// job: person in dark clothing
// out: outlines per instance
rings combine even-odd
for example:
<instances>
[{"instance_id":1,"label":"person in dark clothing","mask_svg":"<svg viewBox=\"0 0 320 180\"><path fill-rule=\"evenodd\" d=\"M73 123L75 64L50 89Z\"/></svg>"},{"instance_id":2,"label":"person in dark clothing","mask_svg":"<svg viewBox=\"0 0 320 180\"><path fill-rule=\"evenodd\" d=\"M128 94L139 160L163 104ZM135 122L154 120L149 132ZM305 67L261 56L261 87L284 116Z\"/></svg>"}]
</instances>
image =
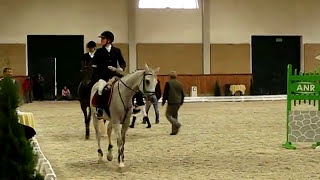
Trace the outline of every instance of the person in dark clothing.
<instances>
[{"instance_id":1,"label":"person in dark clothing","mask_svg":"<svg viewBox=\"0 0 320 180\"><path fill-rule=\"evenodd\" d=\"M166 111L166 117L168 120L172 125L172 133L169 135L176 135L179 131L181 125L178 121L178 111L181 105L183 104L184 100L184 94L182 86L180 82L176 79L177 75L178 74L174 71L173 70L170 74L170 79L165 85L162 103L162 106L164 106L165 102L168 101L168 103Z\"/></svg>"},{"instance_id":2,"label":"person in dark clothing","mask_svg":"<svg viewBox=\"0 0 320 180\"><path fill-rule=\"evenodd\" d=\"M7 67L8 68L4 68L3 71L3 77L5 78L9 78L11 79L13 84L15 85L18 90L19 88L19 84L17 80L13 77L13 71L12 69ZM2 79L3 78L0 78L0 83Z\"/></svg>"},{"instance_id":3,"label":"person in dark clothing","mask_svg":"<svg viewBox=\"0 0 320 180\"><path fill-rule=\"evenodd\" d=\"M25 103L32 103L33 97L33 92L32 94L33 88L33 80L28 76L27 76L23 84L24 93Z\"/></svg>"},{"instance_id":4,"label":"person in dark clothing","mask_svg":"<svg viewBox=\"0 0 320 180\"><path fill-rule=\"evenodd\" d=\"M94 73L92 80L92 82L96 82L99 81L98 97L97 110L97 118L102 118L103 112L103 104L104 104L102 96L103 90L109 80L110 79L115 76L119 76L120 75L115 72L110 70L109 68L110 66L116 68L118 68L118 64L122 70L123 71L126 67L126 63L123 57L120 49L113 46L112 44L114 40L114 36L112 32L108 31L104 31L99 37L101 38L101 45L103 46L96 51L92 61L92 65Z\"/></svg>"},{"instance_id":5,"label":"person in dark clothing","mask_svg":"<svg viewBox=\"0 0 320 180\"><path fill-rule=\"evenodd\" d=\"M96 43L93 41L89 41L87 44L88 52L83 55L83 58L81 63L82 71L83 73L87 69L90 64L91 67L95 53Z\"/></svg>"},{"instance_id":6,"label":"person in dark clothing","mask_svg":"<svg viewBox=\"0 0 320 180\"><path fill-rule=\"evenodd\" d=\"M157 80L157 86L156 84L155 94L150 97L149 101L146 102L146 110L147 116L149 111L149 110L151 106L151 104L153 105L155 113L156 119L155 118L155 123L158 124L159 122L159 116L158 101L161 97L161 93L160 82L161 81Z\"/></svg>"}]
</instances>

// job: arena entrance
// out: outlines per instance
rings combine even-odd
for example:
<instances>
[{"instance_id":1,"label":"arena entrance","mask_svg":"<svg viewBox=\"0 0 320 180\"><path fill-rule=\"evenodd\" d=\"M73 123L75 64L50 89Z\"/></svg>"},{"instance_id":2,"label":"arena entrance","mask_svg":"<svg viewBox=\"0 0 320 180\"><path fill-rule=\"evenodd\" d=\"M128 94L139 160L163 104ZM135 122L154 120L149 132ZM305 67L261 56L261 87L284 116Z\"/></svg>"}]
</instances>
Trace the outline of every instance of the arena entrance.
<instances>
[{"instance_id":1,"label":"arena entrance","mask_svg":"<svg viewBox=\"0 0 320 180\"><path fill-rule=\"evenodd\" d=\"M292 64L294 69L298 69L300 72L301 46L301 36L252 36L252 40L251 44L252 48L252 73L253 81L252 86L253 94L286 94L286 79L287 65Z\"/></svg>"},{"instance_id":2,"label":"arena entrance","mask_svg":"<svg viewBox=\"0 0 320 180\"><path fill-rule=\"evenodd\" d=\"M77 87L80 81L80 66L83 53L83 49L84 35L28 35L27 38L28 64L28 74L32 77L39 73L43 76L45 81L44 86L44 99L49 100L56 99L56 95L60 95L63 86L67 86L70 90L73 96L77 96Z\"/></svg>"}]
</instances>

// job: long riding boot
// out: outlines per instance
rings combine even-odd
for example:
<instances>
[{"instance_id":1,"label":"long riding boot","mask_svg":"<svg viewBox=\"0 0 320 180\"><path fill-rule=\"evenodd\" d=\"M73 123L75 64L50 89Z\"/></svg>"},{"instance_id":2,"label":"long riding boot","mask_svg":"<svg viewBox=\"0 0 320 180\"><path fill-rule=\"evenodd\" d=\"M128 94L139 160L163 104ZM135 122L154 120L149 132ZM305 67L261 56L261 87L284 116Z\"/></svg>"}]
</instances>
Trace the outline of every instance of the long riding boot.
<instances>
[{"instance_id":1,"label":"long riding boot","mask_svg":"<svg viewBox=\"0 0 320 180\"><path fill-rule=\"evenodd\" d=\"M144 116L146 117L143 117L143 121L144 121L148 124L146 128L151 128L151 124L149 120L148 116Z\"/></svg>"},{"instance_id":2,"label":"long riding boot","mask_svg":"<svg viewBox=\"0 0 320 180\"><path fill-rule=\"evenodd\" d=\"M98 95L98 99L97 112L97 117L98 119L102 119L103 117L103 99L102 95Z\"/></svg>"},{"instance_id":3,"label":"long riding boot","mask_svg":"<svg viewBox=\"0 0 320 180\"><path fill-rule=\"evenodd\" d=\"M136 119L136 116L133 116L132 122L130 126L128 127L133 128L134 128Z\"/></svg>"},{"instance_id":4,"label":"long riding boot","mask_svg":"<svg viewBox=\"0 0 320 180\"><path fill-rule=\"evenodd\" d=\"M142 124L146 124L146 118L144 116L143 119Z\"/></svg>"},{"instance_id":5,"label":"long riding boot","mask_svg":"<svg viewBox=\"0 0 320 180\"><path fill-rule=\"evenodd\" d=\"M155 124L159 124L159 113L160 112L156 113L156 117Z\"/></svg>"}]
</instances>

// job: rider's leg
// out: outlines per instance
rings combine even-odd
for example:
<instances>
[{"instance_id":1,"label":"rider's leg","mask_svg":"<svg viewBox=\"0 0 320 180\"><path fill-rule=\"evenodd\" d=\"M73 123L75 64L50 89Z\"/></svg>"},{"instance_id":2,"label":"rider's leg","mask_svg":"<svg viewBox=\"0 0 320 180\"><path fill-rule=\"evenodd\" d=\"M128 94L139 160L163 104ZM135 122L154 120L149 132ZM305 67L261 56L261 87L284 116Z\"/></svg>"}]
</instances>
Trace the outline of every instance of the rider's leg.
<instances>
[{"instance_id":1,"label":"rider's leg","mask_svg":"<svg viewBox=\"0 0 320 180\"><path fill-rule=\"evenodd\" d=\"M101 79L97 82L99 83L98 90L98 97L97 112L97 118L102 118L103 114L103 106L104 104L102 95L104 87L108 84L107 83L105 80Z\"/></svg>"}]
</instances>

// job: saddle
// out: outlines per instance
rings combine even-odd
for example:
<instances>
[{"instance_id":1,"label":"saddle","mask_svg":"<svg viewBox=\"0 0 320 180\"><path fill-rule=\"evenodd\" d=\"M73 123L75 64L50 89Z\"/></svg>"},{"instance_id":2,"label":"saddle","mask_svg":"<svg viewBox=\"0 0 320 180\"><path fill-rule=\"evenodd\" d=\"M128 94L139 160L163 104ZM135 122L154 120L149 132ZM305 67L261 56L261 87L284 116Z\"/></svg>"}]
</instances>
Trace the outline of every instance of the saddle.
<instances>
[{"instance_id":1,"label":"saddle","mask_svg":"<svg viewBox=\"0 0 320 180\"><path fill-rule=\"evenodd\" d=\"M102 99L104 106L103 108L106 112L109 117L111 117L110 114L110 109L109 109L113 93L113 89L114 85L117 81L116 79L110 79L105 87L104 87L102 95L103 99ZM92 101L93 108L98 106L98 90L94 95Z\"/></svg>"}]
</instances>

